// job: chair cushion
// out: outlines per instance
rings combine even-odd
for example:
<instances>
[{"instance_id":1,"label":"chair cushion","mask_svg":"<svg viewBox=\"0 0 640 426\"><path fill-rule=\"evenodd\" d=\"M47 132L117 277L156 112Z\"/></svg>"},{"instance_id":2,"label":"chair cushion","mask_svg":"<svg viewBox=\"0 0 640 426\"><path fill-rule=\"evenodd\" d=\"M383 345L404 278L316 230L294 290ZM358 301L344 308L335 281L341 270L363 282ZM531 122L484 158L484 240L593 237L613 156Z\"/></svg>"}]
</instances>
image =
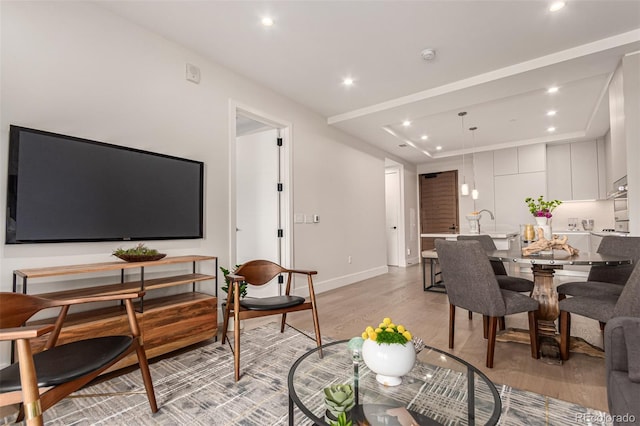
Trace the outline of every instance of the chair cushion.
<instances>
[{"instance_id":1,"label":"chair cushion","mask_svg":"<svg viewBox=\"0 0 640 426\"><path fill-rule=\"evenodd\" d=\"M624 285L606 282L596 281L584 281L580 282L569 282L557 286L557 293L572 296L582 296L597 297L601 295L612 295L619 296L622 292Z\"/></svg>"},{"instance_id":2,"label":"chair cushion","mask_svg":"<svg viewBox=\"0 0 640 426\"><path fill-rule=\"evenodd\" d=\"M623 327L625 342L627 349L627 354L629 377L631 381L640 384L640 340L638 340L638 336L640 336L640 322L630 322L624 322Z\"/></svg>"},{"instance_id":3,"label":"chair cushion","mask_svg":"<svg viewBox=\"0 0 640 426\"><path fill-rule=\"evenodd\" d=\"M501 290L502 295L505 303L506 310L505 315L513 314L516 313L533 311L538 309L539 304L537 301L526 295L521 294L517 292L506 290Z\"/></svg>"},{"instance_id":4,"label":"chair cushion","mask_svg":"<svg viewBox=\"0 0 640 426\"><path fill-rule=\"evenodd\" d=\"M251 310L263 310L282 309L299 305L305 302L305 298L297 296L273 296L275 297L257 298L246 298L241 300L240 304L243 308Z\"/></svg>"},{"instance_id":5,"label":"chair cushion","mask_svg":"<svg viewBox=\"0 0 640 426\"><path fill-rule=\"evenodd\" d=\"M532 292L534 285L533 281L522 278L505 275L496 275L496 278L501 289L513 291L518 292Z\"/></svg>"},{"instance_id":6,"label":"chair cushion","mask_svg":"<svg viewBox=\"0 0 640 426\"><path fill-rule=\"evenodd\" d=\"M635 416L636 420L640 418L640 383L631 382L626 372L618 371L613 371L609 373L607 380L607 389L610 413L613 415L630 417ZM616 424L623 424L622 421ZM633 424L632 421L627 424Z\"/></svg>"},{"instance_id":7,"label":"chair cushion","mask_svg":"<svg viewBox=\"0 0 640 426\"><path fill-rule=\"evenodd\" d=\"M579 315L606 323L608 321L612 318L614 309L618 299L618 296L606 295L602 295L597 297L578 296L565 299L559 302L559 307L560 311L564 311Z\"/></svg>"},{"instance_id":8,"label":"chair cushion","mask_svg":"<svg viewBox=\"0 0 640 426\"><path fill-rule=\"evenodd\" d=\"M39 387L53 386L68 382L100 369L127 350L132 344L132 336L108 336L79 341L61 345L33 355L36 373ZM21 386L18 361L0 371L0 392L7 392L20 390Z\"/></svg>"}]
</instances>

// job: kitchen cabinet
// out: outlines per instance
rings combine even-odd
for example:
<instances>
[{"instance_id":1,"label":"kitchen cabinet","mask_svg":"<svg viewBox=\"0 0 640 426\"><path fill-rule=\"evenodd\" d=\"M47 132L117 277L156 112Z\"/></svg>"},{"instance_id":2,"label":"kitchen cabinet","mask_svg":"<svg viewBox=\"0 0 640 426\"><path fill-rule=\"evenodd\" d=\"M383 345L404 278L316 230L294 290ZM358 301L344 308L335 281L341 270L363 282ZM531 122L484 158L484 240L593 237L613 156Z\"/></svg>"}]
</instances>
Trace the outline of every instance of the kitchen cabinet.
<instances>
[{"instance_id":1,"label":"kitchen cabinet","mask_svg":"<svg viewBox=\"0 0 640 426\"><path fill-rule=\"evenodd\" d=\"M544 172L529 173L503 176L497 176L494 178L495 190L495 222L504 226L508 225L518 229L520 224L532 222L532 217L524 201L528 197L536 197L545 193L546 181Z\"/></svg>"},{"instance_id":2,"label":"kitchen cabinet","mask_svg":"<svg viewBox=\"0 0 640 426\"><path fill-rule=\"evenodd\" d=\"M517 148L508 148L510 149L505 149L494 151L494 176L498 176L509 175L518 173L518 155Z\"/></svg>"},{"instance_id":3,"label":"kitchen cabinet","mask_svg":"<svg viewBox=\"0 0 640 426\"><path fill-rule=\"evenodd\" d=\"M565 201L572 200L588 200L600 198L600 172L602 168L599 164L597 141L593 141L547 146L547 193L549 199L557 199Z\"/></svg>"},{"instance_id":4,"label":"kitchen cabinet","mask_svg":"<svg viewBox=\"0 0 640 426\"><path fill-rule=\"evenodd\" d=\"M545 160L546 154L544 145L532 145L515 148L511 148L494 151L494 176L498 176L538 172L545 171Z\"/></svg>"}]
</instances>

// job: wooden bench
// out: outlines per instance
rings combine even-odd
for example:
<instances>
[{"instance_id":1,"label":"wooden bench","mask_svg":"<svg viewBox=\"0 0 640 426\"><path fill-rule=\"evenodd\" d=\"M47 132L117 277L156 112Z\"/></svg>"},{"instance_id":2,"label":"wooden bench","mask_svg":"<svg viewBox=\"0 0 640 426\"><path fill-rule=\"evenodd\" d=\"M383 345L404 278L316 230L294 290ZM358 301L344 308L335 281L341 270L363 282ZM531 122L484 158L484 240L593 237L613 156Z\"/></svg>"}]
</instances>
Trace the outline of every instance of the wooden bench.
<instances>
[{"instance_id":1,"label":"wooden bench","mask_svg":"<svg viewBox=\"0 0 640 426\"><path fill-rule=\"evenodd\" d=\"M438 262L437 260L438 258L437 253L435 249L422 251L423 283L423 287L424 291L433 291L442 293L446 292L445 287L441 278L441 271L436 271ZM426 261L428 260L430 264L430 285L427 286L426 277Z\"/></svg>"}]
</instances>

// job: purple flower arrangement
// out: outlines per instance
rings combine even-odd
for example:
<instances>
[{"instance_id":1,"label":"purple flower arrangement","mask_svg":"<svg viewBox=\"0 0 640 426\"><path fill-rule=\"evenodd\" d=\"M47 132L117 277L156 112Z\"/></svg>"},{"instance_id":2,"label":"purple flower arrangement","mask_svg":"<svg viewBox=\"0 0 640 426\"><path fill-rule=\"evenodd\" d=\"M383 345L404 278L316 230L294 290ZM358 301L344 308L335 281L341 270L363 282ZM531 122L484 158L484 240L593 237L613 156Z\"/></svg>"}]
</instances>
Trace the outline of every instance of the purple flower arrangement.
<instances>
[{"instance_id":1,"label":"purple flower arrangement","mask_svg":"<svg viewBox=\"0 0 640 426\"><path fill-rule=\"evenodd\" d=\"M526 197L525 201L529 210L534 217L542 217L551 218L553 210L563 202L559 200L544 201L544 196L540 195L537 200L530 197Z\"/></svg>"}]
</instances>

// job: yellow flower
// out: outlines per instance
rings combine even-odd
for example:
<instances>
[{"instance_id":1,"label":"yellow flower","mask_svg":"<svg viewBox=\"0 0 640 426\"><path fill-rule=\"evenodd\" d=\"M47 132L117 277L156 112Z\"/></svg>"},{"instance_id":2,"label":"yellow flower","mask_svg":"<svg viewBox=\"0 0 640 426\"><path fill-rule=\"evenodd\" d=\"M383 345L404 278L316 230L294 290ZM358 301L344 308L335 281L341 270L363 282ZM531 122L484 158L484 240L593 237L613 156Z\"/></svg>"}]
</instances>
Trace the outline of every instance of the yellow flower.
<instances>
[{"instance_id":1,"label":"yellow flower","mask_svg":"<svg viewBox=\"0 0 640 426\"><path fill-rule=\"evenodd\" d=\"M383 329L379 327L374 330L376 333L380 333L384 330Z\"/></svg>"},{"instance_id":2,"label":"yellow flower","mask_svg":"<svg viewBox=\"0 0 640 426\"><path fill-rule=\"evenodd\" d=\"M384 330L391 333L395 332L396 331L392 328L390 327L389 327Z\"/></svg>"},{"instance_id":3,"label":"yellow flower","mask_svg":"<svg viewBox=\"0 0 640 426\"><path fill-rule=\"evenodd\" d=\"M376 332L373 332L369 333L369 338L374 341L378 340L377 339L377 334Z\"/></svg>"},{"instance_id":4,"label":"yellow flower","mask_svg":"<svg viewBox=\"0 0 640 426\"><path fill-rule=\"evenodd\" d=\"M391 323L387 325L387 327L392 328L396 328L396 325L392 323Z\"/></svg>"},{"instance_id":5,"label":"yellow flower","mask_svg":"<svg viewBox=\"0 0 640 426\"><path fill-rule=\"evenodd\" d=\"M378 328L382 328L380 329L386 328L386 324L383 322L381 322L378 326Z\"/></svg>"},{"instance_id":6,"label":"yellow flower","mask_svg":"<svg viewBox=\"0 0 640 426\"><path fill-rule=\"evenodd\" d=\"M410 332L409 331L404 331L402 334L409 342L412 338L412 336Z\"/></svg>"},{"instance_id":7,"label":"yellow flower","mask_svg":"<svg viewBox=\"0 0 640 426\"><path fill-rule=\"evenodd\" d=\"M366 340L368 338L368 334L366 331L362 333L361 336L362 338Z\"/></svg>"},{"instance_id":8,"label":"yellow flower","mask_svg":"<svg viewBox=\"0 0 640 426\"><path fill-rule=\"evenodd\" d=\"M365 331L368 333L372 332L374 330L373 327L369 326L367 327L366 327Z\"/></svg>"},{"instance_id":9,"label":"yellow flower","mask_svg":"<svg viewBox=\"0 0 640 426\"><path fill-rule=\"evenodd\" d=\"M387 317L383 319L383 323L388 326L388 325L392 323L391 319Z\"/></svg>"},{"instance_id":10,"label":"yellow flower","mask_svg":"<svg viewBox=\"0 0 640 426\"><path fill-rule=\"evenodd\" d=\"M400 325L397 326L397 331L400 333L404 333L406 330L404 326Z\"/></svg>"}]
</instances>

